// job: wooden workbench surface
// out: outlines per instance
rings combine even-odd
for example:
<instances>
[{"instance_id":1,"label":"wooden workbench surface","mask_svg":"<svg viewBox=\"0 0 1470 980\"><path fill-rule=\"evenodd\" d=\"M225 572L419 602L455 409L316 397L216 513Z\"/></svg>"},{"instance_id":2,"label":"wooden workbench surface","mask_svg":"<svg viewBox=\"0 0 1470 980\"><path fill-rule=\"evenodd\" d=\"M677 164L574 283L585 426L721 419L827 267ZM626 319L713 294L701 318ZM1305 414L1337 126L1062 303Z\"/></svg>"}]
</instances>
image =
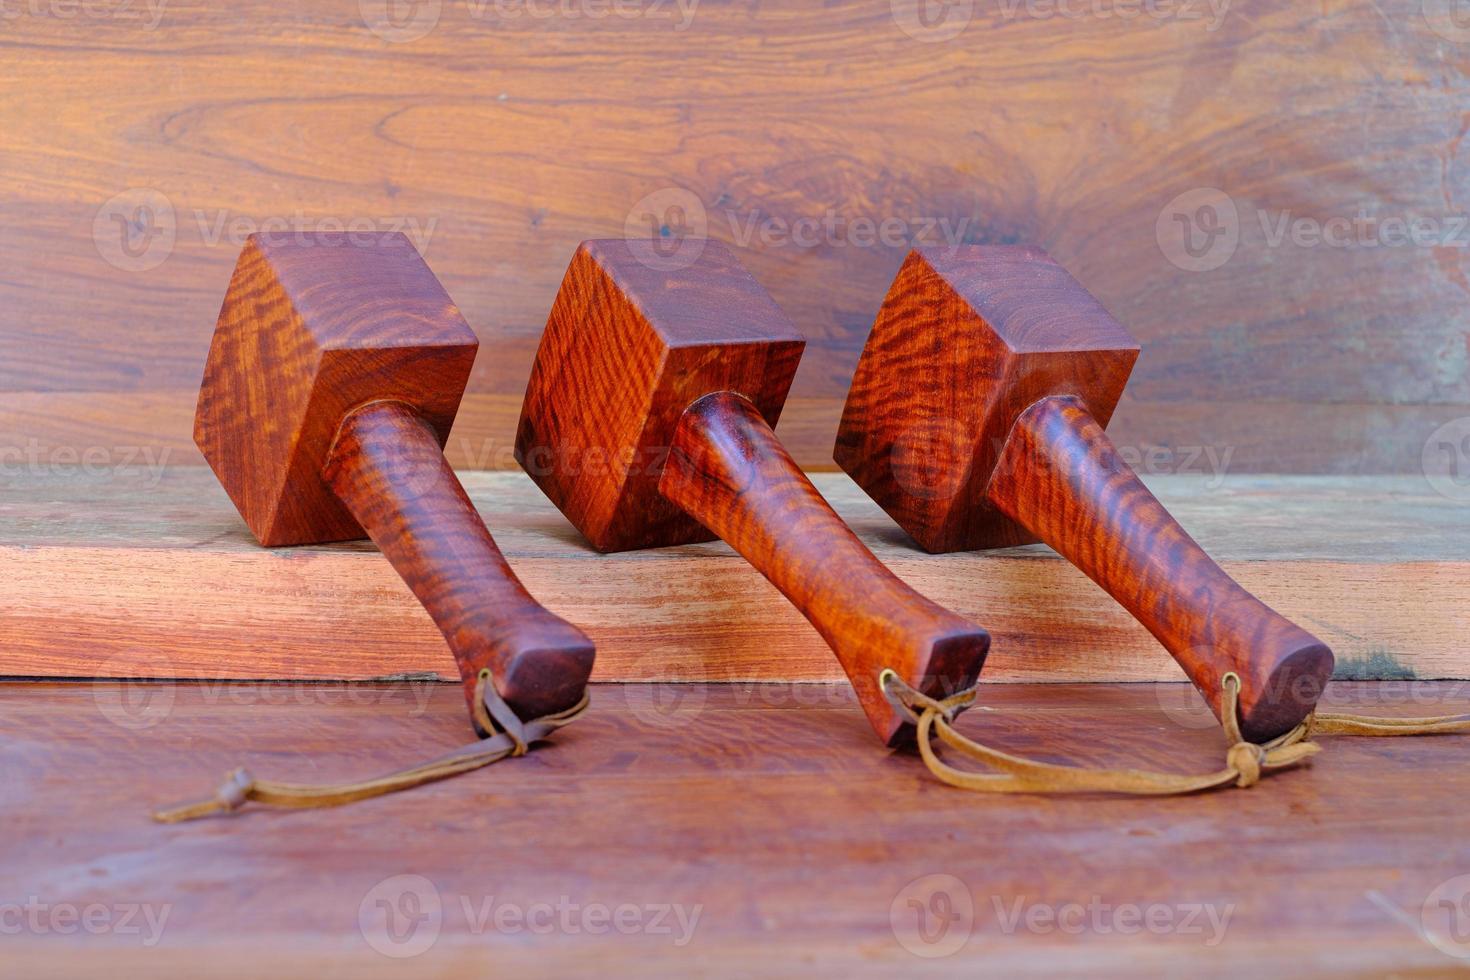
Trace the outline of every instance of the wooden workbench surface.
<instances>
[{"instance_id":1,"label":"wooden workbench surface","mask_svg":"<svg viewBox=\"0 0 1470 980\"><path fill-rule=\"evenodd\" d=\"M15 682L0 685L0 806L6 817L0 852L4 974L18 976L343 976L774 975L816 969L830 976L1144 974L1204 976L1444 975L1470 961L1470 941L1435 920L1470 870L1466 738L1329 739L1310 767L1272 776L1254 788L1176 799L981 797L936 784L914 758L880 750L844 686L596 685L590 713L527 757L418 790L338 809L288 812L253 808L233 816L164 827L148 820L150 806L210 790L224 771L243 762L259 776L314 781L370 775L458 744L468 733L456 684L233 685ZM1010 749L1062 760L1202 770L1220 764L1220 733L1169 707L1185 700L1177 685L991 685L960 727ZM1466 684L1337 684L1328 698L1362 712L1405 715L1470 709ZM926 935L919 935L914 882L937 875L944 898L925 893ZM624 929L601 924L624 906ZM91 929L68 922L92 907ZM1141 927L1130 908L1156 917Z\"/></svg>"},{"instance_id":2,"label":"wooden workbench surface","mask_svg":"<svg viewBox=\"0 0 1470 980\"><path fill-rule=\"evenodd\" d=\"M369 542L271 551L257 546L207 468L181 467L160 472L57 470L0 479L0 674L15 676L137 676L361 679L405 675L457 676L449 651L426 613ZM1470 527L1465 502L1436 494L1420 477L1170 476L1148 481L1185 527L1244 585L1331 644L1345 676L1470 677ZM602 556L592 552L525 476L517 472L465 472L462 479L519 575L543 603L585 629L598 642L597 680L837 680L842 676L835 660L812 628L763 578L721 543ZM1096 586L1042 545L981 554L924 555L844 474L814 474L818 487L884 561L923 593L978 620L995 638L986 676L993 680L1174 680L1183 675L1152 637Z\"/></svg>"}]
</instances>

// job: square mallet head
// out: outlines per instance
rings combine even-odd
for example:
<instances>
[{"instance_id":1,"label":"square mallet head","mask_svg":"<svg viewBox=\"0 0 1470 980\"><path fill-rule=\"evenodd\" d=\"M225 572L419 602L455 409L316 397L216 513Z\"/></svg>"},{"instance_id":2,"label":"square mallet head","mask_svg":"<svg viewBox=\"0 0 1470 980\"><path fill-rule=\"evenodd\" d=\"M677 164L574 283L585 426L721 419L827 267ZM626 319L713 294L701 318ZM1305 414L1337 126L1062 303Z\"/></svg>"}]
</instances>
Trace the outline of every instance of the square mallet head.
<instances>
[{"instance_id":1,"label":"square mallet head","mask_svg":"<svg viewBox=\"0 0 1470 980\"><path fill-rule=\"evenodd\" d=\"M1027 247L961 246L917 249L908 256L883 303L857 369L839 431L834 459L923 547L932 553L1033 543L1037 538L988 504L986 490L1014 420L1037 400L1054 395L1076 395L1103 427L1111 417L1139 352L1138 344L1069 273L1040 250Z\"/></svg>"},{"instance_id":2,"label":"square mallet head","mask_svg":"<svg viewBox=\"0 0 1470 980\"><path fill-rule=\"evenodd\" d=\"M253 236L242 250L213 338L196 413L195 440L254 534L266 546L280 546L371 536L435 620L456 658L471 711L481 725L480 672L489 670L498 695L524 719L571 708L582 697L594 658L593 645L581 632L535 602L511 570L441 452L476 356L477 338L409 240L402 235L339 234Z\"/></svg>"},{"instance_id":3,"label":"square mallet head","mask_svg":"<svg viewBox=\"0 0 1470 980\"><path fill-rule=\"evenodd\" d=\"M581 244L574 255L553 306L530 379L517 434L516 456L529 475L597 550L608 552L711 540L715 536L659 493L659 482L678 425L687 408L709 393L731 391L747 398L771 426L776 425L805 343L783 312L722 243L706 240L696 258L676 268L649 260L636 242L592 239Z\"/></svg>"},{"instance_id":4,"label":"square mallet head","mask_svg":"<svg viewBox=\"0 0 1470 980\"><path fill-rule=\"evenodd\" d=\"M478 339L408 238L400 234L313 233L251 236L240 254L216 327L199 396L194 433L196 443L257 539L267 547L357 539L366 533L323 479L323 468L342 419L351 408L373 401L397 401L409 406L433 429L441 446L448 435L476 355Z\"/></svg>"}]
</instances>

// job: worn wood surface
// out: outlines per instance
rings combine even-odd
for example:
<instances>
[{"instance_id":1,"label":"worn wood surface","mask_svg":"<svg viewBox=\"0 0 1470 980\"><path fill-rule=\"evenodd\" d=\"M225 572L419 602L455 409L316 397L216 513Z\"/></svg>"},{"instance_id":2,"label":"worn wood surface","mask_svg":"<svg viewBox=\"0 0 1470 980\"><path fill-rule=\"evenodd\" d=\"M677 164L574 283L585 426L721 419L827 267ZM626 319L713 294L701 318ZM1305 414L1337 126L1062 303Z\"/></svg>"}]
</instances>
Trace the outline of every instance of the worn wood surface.
<instances>
[{"instance_id":1,"label":"worn wood surface","mask_svg":"<svg viewBox=\"0 0 1470 980\"><path fill-rule=\"evenodd\" d=\"M442 783L340 809L260 812L165 827L147 819L152 806L203 791L242 762L263 777L315 780L368 775L461 744L467 734L453 685L0 684L0 808L6 816L0 908L37 907L34 919L6 912L5 970L25 977L170 976L586 975L941 975L1446 976L1457 970L1470 948L1438 903L1470 869L1465 738L1328 739L1312 764L1247 789L1174 799L984 797L939 785L912 756L876 748L847 685L597 685L585 717L524 758ZM1217 763L1223 746L1201 703L1190 716L1166 710L1188 686L990 686L959 727L1009 749L1063 761L1189 770ZM1325 700L1363 713L1406 714L1470 710L1464 684L1336 684ZM92 935L57 911L94 905ZM586 915L630 905L621 931Z\"/></svg>"},{"instance_id":2,"label":"worn wood surface","mask_svg":"<svg viewBox=\"0 0 1470 980\"><path fill-rule=\"evenodd\" d=\"M450 457L458 464L505 465L534 344L570 249L584 237L619 235L693 194L710 233L732 243L812 341L781 433L803 465L825 465L845 385L882 297L912 236L943 245L948 227L970 241L1040 243L1101 298L1144 346L1133 389L1120 406L1114 436L1128 446L1231 450L1238 471L1415 472L1431 431L1470 412L1464 236L1469 47L1442 34L1448 11L1416 0L1350 0L1323 6L1284 1L1188 6L1190 16L1093 16L1089 6L975 4L971 21L951 40L925 44L904 31L889 4L850 0L811 5L704 0L687 25L672 2L637 17L534 16L520 4L405 4L399 14L439 8L439 23L421 39L395 44L371 32L357 1L80 4L10 2L0 35L0 129L0 444L51 450L148 446L197 462L188 438L195 383L242 231L356 221L410 231L495 357L481 358ZM1165 258L1157 234L1177 196L1203 187L1223 190L1238 209L1239 246L1222 267L1192 273ZM1354 221L1361 210L1372 220L1426 218L1437 225L1425 246L1373 247L1374 234L1349 231L1345 248L1282 235L1300 222ZM146 199L135 188L166 197L175 239L161 264L139 271L122 253L124 223ZM903 245L878 245L856 222L901 221ZM145 223L128 232L144 263L152 253Z\"/></svg>"},{"instance_id":3,"label":"worn wood surface","mask_svg":"<svg viewBox=\"0 0 1470 980\"><path fill-rule=\"evenodd\" d=\"M0 674L27 675L161 672L186 676L368 677L428 670L453 679L458 672L439 632L374 546L365 542L275 550L260 549L212 475L199 468L163 473L71 469L42 477L0 476ZM1342 672L1456 678L1470 675L1464 640L1470 625L1470 533L1462 505L1433 493L1421 478L1236 477L1217 486L1201 478L1146 477L1149 487L1236 580L1333 646ZM593 552L522 473L463 473L463 483L519 577L550 609L586 629L597 644L600 678L842 679L828 648L798 613L744 561L718 542L604 557ZM1180 670L1145 629L1079 571L1043 547L938 556L923 554L845 475L815 474L812 482L879 558L919 592L985 625L994 638L985 676L991 680L1175 679Z\"/></svg>"}]
</instances>

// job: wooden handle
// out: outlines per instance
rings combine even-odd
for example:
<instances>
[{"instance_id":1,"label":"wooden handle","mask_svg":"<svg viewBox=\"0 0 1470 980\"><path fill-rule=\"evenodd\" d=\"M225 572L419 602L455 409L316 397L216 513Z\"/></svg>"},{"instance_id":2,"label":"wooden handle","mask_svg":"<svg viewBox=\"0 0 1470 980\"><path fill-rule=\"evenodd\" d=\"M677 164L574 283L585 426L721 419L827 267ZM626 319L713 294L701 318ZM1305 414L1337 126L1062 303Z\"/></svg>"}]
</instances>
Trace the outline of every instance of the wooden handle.
<instances>
[{"instance_id":1,"label":"wooden handle","mask_svg":"<svg viewBox=\"0 0 1470 980\"><path fill-rule=\"evenodd\" d=\"M1046 397L1030 407L1013 424L987 492L990 502L1074 563L1140 620L1176 658L1219 716L1224 675L1232 671L1241 678L1240 717L1243 736L1261 742L1290 730L1310 714L1333 669L1333 654L1319 639L1278 614L1237 584L1198 546L1140 481L1081 403L1072 397Z\"/></svg>"},{"instance_id":2,"label":"wooden handle","mask_svg":"<svg viewBox=\"0 0 1470 980\"><path fill-rule=\"evenodd\" d=\"M445 459L434 432L410 406L396 402L375 402L354 410L342 424L323 471L325 479L420 600L443 633L457 661L472 713L475 684L480 670L488 667L493 673L497 692L525 720L570 708L581 699L594 661L594 645L581 631L536 603L515 575Z\"/></svg>"},{"instance_id":3,"label":"wooden handle","mask_svg":"<svg viewBox=\"0 0 1470 980\"><path fill-rule=\"evenodd\" d=\"M682 415L659 486L662 493L743 555L798 607L833 649L856 690L861 705L884 743L894 747L912 737L912 726L902 723L877 686L878 674L888 666L913 687L932 695L948 695L973 684L988 650L989 636L984 630L916 593L879 562L832 510L788 454L755 406L737 393L721 392L703 397Z\"/></svg>"}]
</instances>

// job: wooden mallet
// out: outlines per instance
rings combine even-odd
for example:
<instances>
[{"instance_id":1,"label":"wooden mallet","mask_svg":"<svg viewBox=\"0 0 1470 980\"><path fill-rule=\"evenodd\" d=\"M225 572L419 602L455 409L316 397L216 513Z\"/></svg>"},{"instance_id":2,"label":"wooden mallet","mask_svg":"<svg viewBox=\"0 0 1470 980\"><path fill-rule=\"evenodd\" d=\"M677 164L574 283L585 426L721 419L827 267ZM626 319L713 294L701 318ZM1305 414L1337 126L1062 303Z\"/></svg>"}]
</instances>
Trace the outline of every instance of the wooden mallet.
<instances>
[{"instance_id":1,"label":"wooden mallet","mask_svg":"<svg viewBox=\"0 0 1470 980\"><path fill-rule=\"evenodd\" d=\"M1233 581L1177 524L1121 457L1104 433L1139 351L1137 344L1084 288L1041 250L1023 247L964 246L916 250L906 259L882 306L852 384L837 442L835 459L924 549L935 552L996 548L1043 540L1075 564L1137 617L1174 656L1219 716L1225 677L1238 676L1240 725L1245 738L1260 742L1290 731L1312 711L1333 669L1333 654L1318 638L1279 615Z\"/></svg>"},{"instance_id":2,"label":"wooden mallet","mask_svg":"<svg viewBox=\"0 0 1470 980\"><path fill-rule=\"evenodd\" d=\"M921 692L945 695L972 685L989 646L986 631L915 593L878 561L830 508L786 452L773 431L805 344L793 325L724 245L709 240L691 261L669 270L643 242L585 241L574 254L552 309L528 386L517 437L516 456L540 487L600 552L676 545L722 538L754 565L808 618L839 657L873 726L885 743L894 746L913 733L877 687L885 666Z\"/></svg>"},{"instance_id":3,"label":"wooden mallet","mask_svg":"<svg viewBox=\"0 0 1470 980\"><path fill-rule=\"evenodd\" d=\"M219 317L199 396L194 439L257 539L265 546L299 545L371 537L430 613L454 653L474 717L474 693L481 669L490 669L497 693L521 719L538 718L575 706L582 698L595 655L587 636L537 603L514 575L441 452L477 354L477 338L411 243L401 234L370 236L322 233L279 241L253 235L242 250Z\"/></svg>"}]
</instances>

